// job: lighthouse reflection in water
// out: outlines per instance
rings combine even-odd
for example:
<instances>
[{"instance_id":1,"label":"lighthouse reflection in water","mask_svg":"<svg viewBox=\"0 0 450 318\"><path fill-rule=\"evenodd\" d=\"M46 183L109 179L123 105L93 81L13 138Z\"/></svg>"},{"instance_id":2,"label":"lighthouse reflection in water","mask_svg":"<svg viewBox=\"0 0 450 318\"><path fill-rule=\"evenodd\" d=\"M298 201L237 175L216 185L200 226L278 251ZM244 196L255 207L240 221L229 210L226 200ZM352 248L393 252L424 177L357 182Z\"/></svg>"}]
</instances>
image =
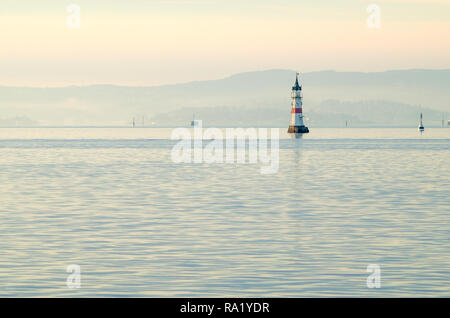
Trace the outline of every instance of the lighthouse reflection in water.
<instances>
[{"instance_id":1,"label":"lighthouse reflection in water","mask_svg":"<svg viewBox=\"0 0 450 318\"><path fill-rule=\"evenodd\" d=\"M302 139L303 137L303 133L290 133L291 138L294 139Z\"/></svg>"}]
</instances>

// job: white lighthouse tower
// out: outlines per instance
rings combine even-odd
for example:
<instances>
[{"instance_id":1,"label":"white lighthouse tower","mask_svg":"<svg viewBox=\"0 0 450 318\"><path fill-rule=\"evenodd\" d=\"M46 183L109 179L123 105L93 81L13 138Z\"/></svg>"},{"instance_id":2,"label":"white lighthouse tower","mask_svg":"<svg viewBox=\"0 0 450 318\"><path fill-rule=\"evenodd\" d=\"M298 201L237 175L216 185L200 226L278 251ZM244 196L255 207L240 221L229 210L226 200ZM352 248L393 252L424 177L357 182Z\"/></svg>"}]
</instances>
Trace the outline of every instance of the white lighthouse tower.
<instances>
[{"instance_id":1,"label":"white lighthouse tower","mask_svg":"<svg viewBox=\"0 0 450 318\"><path fill-rule=\"evenodd\" d=\"M302 98L303 100L302 92L302 88L298 82L298 77L299 73L296 73L296 79L295 84L292 88L292 91L291 95L292 99L291 116L291 120L289 128L287 133L309 133L309 128L304 125L302 107Z\"/></svg>"}]
</instances>

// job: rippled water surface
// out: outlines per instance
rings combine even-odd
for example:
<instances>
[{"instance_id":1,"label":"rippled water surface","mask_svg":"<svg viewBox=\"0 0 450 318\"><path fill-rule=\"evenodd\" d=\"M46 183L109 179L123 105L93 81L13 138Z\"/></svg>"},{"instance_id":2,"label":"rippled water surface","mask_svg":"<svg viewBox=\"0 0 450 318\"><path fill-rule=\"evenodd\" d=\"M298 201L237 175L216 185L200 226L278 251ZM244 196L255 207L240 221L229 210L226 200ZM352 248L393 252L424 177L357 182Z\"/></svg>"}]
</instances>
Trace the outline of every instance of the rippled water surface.
<instances>
[{"instance_id":1,"label":"rippled water surface","mask_svg":"<svg viewBox=\"0 0 450 318\"><path fill-rule=\"evenodd\" d=\"M174 164L170 155L174 141L169 140L171 129L85 128L1 128L0 133L0 296L288 296L450 296L450 129L428 129L421 135L414 129L312 129L309 135L301 139L291 139L281 131L279 172L271 175L261 175L259 164ZM370 289L366 287L367 267L370 263L381 266L381 289ZM81 289L69 289L66 285L68 264L81 265Z\"/></svg>"}]
</instances>

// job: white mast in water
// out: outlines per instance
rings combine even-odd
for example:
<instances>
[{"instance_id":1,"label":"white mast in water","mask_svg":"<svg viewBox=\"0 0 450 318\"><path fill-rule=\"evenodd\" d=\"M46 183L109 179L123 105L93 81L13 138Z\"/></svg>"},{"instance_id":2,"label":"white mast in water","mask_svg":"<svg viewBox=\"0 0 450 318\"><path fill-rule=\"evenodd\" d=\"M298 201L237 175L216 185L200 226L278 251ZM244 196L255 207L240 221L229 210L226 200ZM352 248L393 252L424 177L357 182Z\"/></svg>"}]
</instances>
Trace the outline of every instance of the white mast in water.
<instances>
[{"instance_id":1,"label":"white mast in water","mask_svg":"<svg viewBox=\"0 0 450 318\"><path fill-rule=\"evenodd\" d=\"M423 120L423 116L421 112L420 115L420 121L419 125L418 130L422 132L424 131Z\"/></svg>"}]
</instances>

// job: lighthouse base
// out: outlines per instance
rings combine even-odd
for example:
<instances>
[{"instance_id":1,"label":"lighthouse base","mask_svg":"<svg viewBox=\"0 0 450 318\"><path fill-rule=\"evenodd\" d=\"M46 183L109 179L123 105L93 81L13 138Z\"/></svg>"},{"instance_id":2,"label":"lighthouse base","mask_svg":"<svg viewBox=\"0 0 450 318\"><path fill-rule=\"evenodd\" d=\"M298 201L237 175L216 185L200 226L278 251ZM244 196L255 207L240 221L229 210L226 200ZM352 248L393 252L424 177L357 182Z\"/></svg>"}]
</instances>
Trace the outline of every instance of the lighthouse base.
<instances>
[{"instance_id":1,"label":"lighthouse base","mask_svg":"<svg viewBox=\"0 0 450 318\"><path fill-rule=\"evenodd\" d=\"M290 125L288 129L288 133L309 133L309 131L308 127L304 126L294 126Z\"/></svg>"}]
</instances>

